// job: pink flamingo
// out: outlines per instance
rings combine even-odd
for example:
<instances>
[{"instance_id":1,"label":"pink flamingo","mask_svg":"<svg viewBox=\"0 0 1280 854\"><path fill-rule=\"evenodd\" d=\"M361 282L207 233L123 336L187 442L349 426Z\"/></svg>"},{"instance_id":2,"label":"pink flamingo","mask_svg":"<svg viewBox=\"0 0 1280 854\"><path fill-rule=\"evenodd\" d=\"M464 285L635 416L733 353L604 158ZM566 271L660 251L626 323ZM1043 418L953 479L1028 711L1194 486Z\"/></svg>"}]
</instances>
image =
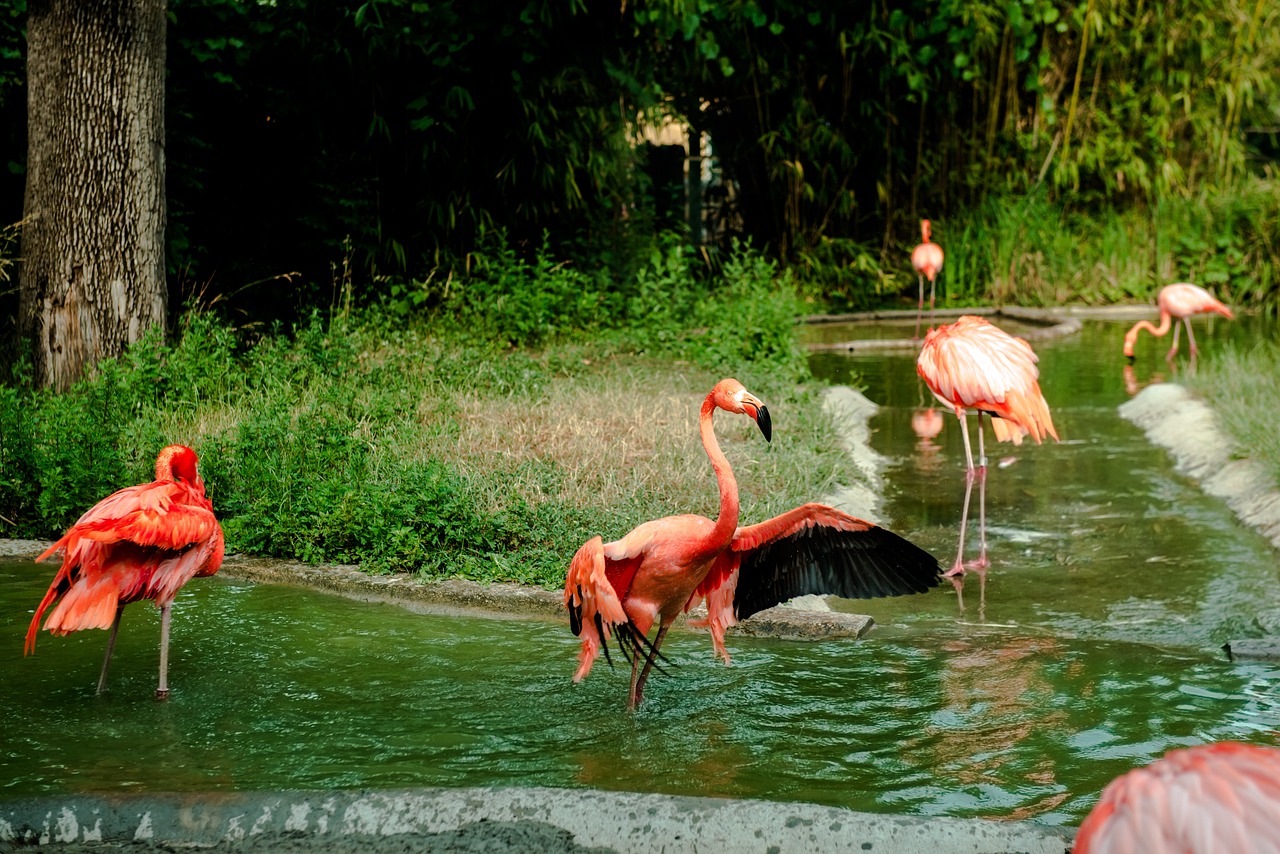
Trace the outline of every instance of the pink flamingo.
<instances>
[{"instance_id":1,"label":"pink flamingo","mask_svg":"<svg viewBox=\"0 0 1280 854\"><path fill-rule=\"evenodd\" d=\"M167 670L171 605L179 590L193 577L215 574L224 556L224 538L197 470L197 455L189 447L173 445L164 448L157 457L155 482L120 489L91 508L61 538L36 559L43 560L62 548L63 562L34 615L26 635L25 654L33 653L41 617L49 606L60 599L43 627L57 636L88 628L112 628L96 692L102 694L124 606L143 599L154 599L162 614L159 680L156 695L161 700L168 696Z\"/></svg>"},{"instance_id":2,"label":"pink flamingo","mask_svg":"<svg viewBox=\"0 0 1280 854\"><path fill-rule=\"evenodd\" d=\"M1074 844L1073 854L1265 854L1280 852L1280 750L1234 742L1223 742L1171 751L1147 767L1132 770L1112 781L1104 790L1099 801L1081 825Z\"/></svg>"},{"instance_id":3,"label":"pink flamingo","mask_svg":"<svg viewBox=\"0 0 1280 854\"><path fill-rule=\"evenodd\" d=\"M989 414L996 439L1020 444L1024 436L1030 434L1038 444L1046 434L1058 440L1048 407L1038 385L1037 356L1026 341L1006 333L979 316L963 316L953 323L929 330L917 362L917 370L936 398L956 414L960 423L966 457L966 486L956 561L944 575L952 580L960 598L966 566L962 560L969 503L974 479L980 484L980 556L968 566L978 572L983 597L988 563L985 527L985 496L986 462L981 415ZM969 409L978 411L978 462L975 467L965 417Z\"/></svg>"},{"instance_id":4,"label":"pink flamingo","mask_svg":"<svg viewBox=\"0 0 1280 854\"><path fill-rule=\"evenodd\" d=\"M631 663L629 708L635 709L643 699L644 686L673 620L706 597L709 614L702 624L709 627L715 652L730 663L723 632L739 620L793 597L809 593L829 593L855 599L923 592L938 583L939 567L936 558L894 533L825 505L808 503L760 524L740 528L737 482L714 434L712 414L717 409L753 418L768 442L772 424L766 406L734 379L723 379L712 389L700 407L700 437L719 484L720 510L715 521L696 515L671 516L643 523L619 540L605 544L599 535L588 540L573 557L567 575L564 596L574 634L583 637L574 682L585 677L612 634ZM652 643L646 637L656 620L660 625Z\"/></svg>"},{"instance_id":5,"label":"pink flamingo","mask_svg":"<svg viewBox=\"0 0 1280 854\"><path fill-rule=\"evenodd\" d=\"M1173 343L1165 358L1171 362L1178 351L1180 327L1172 323L1173 318L1181 319L1186 328L1191 354L1194 359L1198 352L1193 333L1190 319L1192 315L1206 313L1218 313L1229 319L1235 319L1231 309L1215 298L1206 290L1196 285L1187 283L1165 285L1158 293L1157 304L1160 311L1160 323L1158 327L1145 320L1140 321L1126 332L1123 348L1124 356L1132 362L1134 358L1134 347L1140 331L1144 328L1154 336L1161 337L1167 334L1172 326L1174 334Z\"/></svg>"},{"instance_id":6,"label":"pink flamingo","mask_svg":"<svg viewBox=\"0 0 1280 854\"><path fill-rule=\"evenodd\" d=\"M925 218L921 223L922 243L914 248L911 258L912 264L918 276L918 311L915 331L912 338L919 338L919 328L923 307L923 280L927 277L930 283L930 325L932 325L935 300L936 277L943 265L944 255L942 248L931 241L931 222Z\"/></svg>"}]
</instances>

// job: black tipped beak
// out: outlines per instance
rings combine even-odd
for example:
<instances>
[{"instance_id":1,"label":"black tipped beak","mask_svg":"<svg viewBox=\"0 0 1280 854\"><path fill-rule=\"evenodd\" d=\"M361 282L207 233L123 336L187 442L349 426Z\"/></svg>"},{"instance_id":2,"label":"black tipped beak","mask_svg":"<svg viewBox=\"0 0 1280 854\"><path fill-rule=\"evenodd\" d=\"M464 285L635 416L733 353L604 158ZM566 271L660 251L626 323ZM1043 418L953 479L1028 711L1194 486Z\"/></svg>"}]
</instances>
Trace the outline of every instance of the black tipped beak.
<instances>
[{"instance_id":1,"label":"black tipped beak","mask_svg":"<svg viewBox=\"0 0 1280 854\"><path fill-rule=\"evenodd\" d=\"M1133 355L1125 356L1127 364L1132 365L1135 363L1135 356Z\"/></svg>"},{"instance_id":2,"label":"black tipped beak","mask_svg":"<svg viewBox=\"0 0 1280 854\"><path fill-rule=\"evenodd\" d=\"M771 420L767 409L764 405L760 405L757 410L756 415L756 421L758 426L767 442L771 441Z\"/></svg>"}]
</instances>

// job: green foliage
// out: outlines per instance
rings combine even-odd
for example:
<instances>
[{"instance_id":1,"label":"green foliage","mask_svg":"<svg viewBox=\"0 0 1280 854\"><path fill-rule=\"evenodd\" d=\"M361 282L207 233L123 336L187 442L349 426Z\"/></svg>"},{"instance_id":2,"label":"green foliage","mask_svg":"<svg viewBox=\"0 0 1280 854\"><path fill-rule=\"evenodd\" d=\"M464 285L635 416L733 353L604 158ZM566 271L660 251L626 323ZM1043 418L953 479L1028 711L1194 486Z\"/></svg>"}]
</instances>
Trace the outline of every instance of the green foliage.
<instances>
[{"instance_id":1,"label":"green foliage","mask_svg":"<svg viewBox=\"0 0 1280 854\"><path fill-rule=\"evenodd\" d=\"M1274 414L1280 406L1280 388L1274 380L1280 373L1280 348L1272 341L1246 348L1231 344L1199 361L1196 371L1187 374L1185 382L1211 405L1237 455L1250 458L1265 466L1274 480L1280 483L1280 437L1276 433Z\"/></svg>"},{"instance_id":2,"label":"green foliage","mask_svg":"<svg viewBox=\"0 0 1280 854\"><path fill-rule=\"evenodd\" d=\"M1280 286L1275 259L1280 240L1280 189L1271 181L1250 180L1231 193L1202 193L1192 199L1170 198L1148 209L1127 209L1091 214L1068 208L1040 193L1019 197L990 198L963 215L942 224L940 240L945 241L946 261L939 281L949 302L962 304L988 302L1047 306L1075 300L1093 304L1149 299L1162 285L1184 280L1207 286L1232 303L1275 302L1280 296Z\"/></svg>"},{"instance_id":3,"label":"green foliage","mask_svg":"<svg viewBox=\"0 0 1280 854\"><path fill-rule=\"evenodd\" d=\"M792 387L804 363L795 346L793 288L777 264L742 246L723 265L724 285L696 280L689 252L670 242L656 249L636 280L607 287L602 279L553 261L549 248L529 262L497 243L477 265L474 278L459 281L428 310L406 308L393 298L375 310L336 314L328 323L316 312L288 333L266 334L250 346L212 313L188 312L169 344L150 334L119 358L106 361L64 395L31 390L21 382L0 385L0 529L9 536L55 537L90 505L122 486L151 479L156 450L175 441L194 447L231 550L323 562L356 563L372 571L403 571L556 585L586 530L616 530L664 510L642 495L607 506L574 486L577 471L552 457L473 449L476 408L500 423L543 408L555 384L635 358L706 366L707 375L759 376L780 389ZM693 488L702 500L706 473L698 471ZM501 437L501 450L518 440Z\"/></svg>"}]
</instances>

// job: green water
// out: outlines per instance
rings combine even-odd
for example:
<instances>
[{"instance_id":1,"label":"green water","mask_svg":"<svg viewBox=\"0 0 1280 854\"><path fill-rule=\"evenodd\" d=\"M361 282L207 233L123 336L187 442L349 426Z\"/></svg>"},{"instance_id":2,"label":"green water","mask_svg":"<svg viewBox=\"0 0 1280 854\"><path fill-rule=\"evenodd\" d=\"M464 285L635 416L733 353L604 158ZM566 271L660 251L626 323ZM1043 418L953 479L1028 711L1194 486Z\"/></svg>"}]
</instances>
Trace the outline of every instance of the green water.
<instances>
[{"instance_id":1,"label":"green water","mask_svg":"<svg viewBox=\"0 0 1280 854\"><path fill-rule=\"evenodd\" d=\"M1044 384L1064 443L995 452L1018 460L990 474L991 567L985 607L960 613L952 592L858 604L879 623L866 641L810 644L731 637L732 668L714 662L706 635L676 631L667 640L672 673L652 679L640 713L625 713L626 674L600 665L582 685L570 683L577 645L565 625L549 621L429 617L393 606L364 604L298 589L201 578L186 587L175 606L169 702L154 702L159 614L148 604L127 609L107 696L93 696L106 632L40 638L35 657L21 658L22 636L53 569L23 561L0 561L0 775L0 798L56 793L534 785L807 801L885 813L1034 819L1052 825L1078 822L1109 779L1178 745L1230 738L1280 745L1280 665L1227 661L1218 648L1227 638L1258 635L1280 608L1280 571L1270 546L1238 524L1221 502L1205 497L1114 411L1126 396L1119 362L1107 350L1119 327L1087 323L1083 334L1040 346ZM829 376L855 369L884 408L874 421L877 448L890 458L886 512L890 524L950 562L959 516L962 456L953 419L925 454L908 426L919 397L911 356L822 357L813 366ZM1139 373L1164 366L1139 359Z\"/></svg>"}]
</instances>

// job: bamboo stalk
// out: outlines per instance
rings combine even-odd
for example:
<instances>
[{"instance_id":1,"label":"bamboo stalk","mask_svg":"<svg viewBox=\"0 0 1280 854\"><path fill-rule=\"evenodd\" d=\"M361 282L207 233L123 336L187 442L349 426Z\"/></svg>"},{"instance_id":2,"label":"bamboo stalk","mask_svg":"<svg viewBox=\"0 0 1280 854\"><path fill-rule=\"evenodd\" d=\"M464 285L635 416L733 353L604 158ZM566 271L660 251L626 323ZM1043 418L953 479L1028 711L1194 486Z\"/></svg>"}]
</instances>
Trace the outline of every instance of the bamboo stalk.
<instances>
[{"instance_id":1,"label":"bamboo stalk","mask_svg":"<svg viewBox=\"0 0 1280 854\"><path fill-rule=\"evenodd\" d=\"M1067 163L1069 159L1071 133L1075 117L1085 57L1087 49L1089 28L1093 13L1095 0L1088 0L1081 37L1081 42L1067 119L1063 134L1063 148L1062 163Z\"/></svg>"}]
</instances>

